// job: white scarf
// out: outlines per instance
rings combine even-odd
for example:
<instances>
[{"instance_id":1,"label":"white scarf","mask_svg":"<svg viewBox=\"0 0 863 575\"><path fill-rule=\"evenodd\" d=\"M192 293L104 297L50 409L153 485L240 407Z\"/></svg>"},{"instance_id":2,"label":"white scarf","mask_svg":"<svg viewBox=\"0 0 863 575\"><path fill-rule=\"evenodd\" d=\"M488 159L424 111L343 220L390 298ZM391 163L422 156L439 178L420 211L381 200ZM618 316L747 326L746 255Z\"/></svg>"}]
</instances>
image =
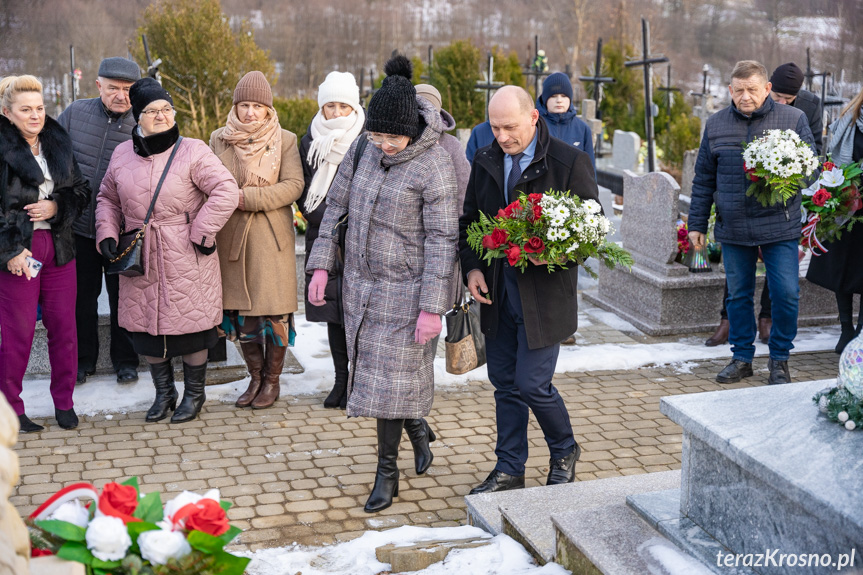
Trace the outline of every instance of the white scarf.
<instances>
[{"instance_id":1,"label":"white scarf","mask_svg":"<svg viewBox=\"0 0 863 575\"><path fill-rule=\"evenodd\" d=\"M354 113L347 116L326 120L320 109L313 119L310 127L312 142L307 157L308 164L316 171L310 184L309 189L305 202L305 209L307 213L314 211L325 198L342 160L353 142L362 131L364 125L365 117L363 109L355 109Z\"/></svg>"},{"instance_id":2,"label":"white scarf","mask_svg":"<svg viewBox=\"0 0 863 575\"><path fill-rule=\"evenodd\" d=\"M831 143L831 161L838 166L844 165L852 162L853 154L854 140L856 129L863 131L863 110L856 122L852 122L852 113L850 110L832 124L829 131L832 136Z\"/></svg>"}]
</instances>

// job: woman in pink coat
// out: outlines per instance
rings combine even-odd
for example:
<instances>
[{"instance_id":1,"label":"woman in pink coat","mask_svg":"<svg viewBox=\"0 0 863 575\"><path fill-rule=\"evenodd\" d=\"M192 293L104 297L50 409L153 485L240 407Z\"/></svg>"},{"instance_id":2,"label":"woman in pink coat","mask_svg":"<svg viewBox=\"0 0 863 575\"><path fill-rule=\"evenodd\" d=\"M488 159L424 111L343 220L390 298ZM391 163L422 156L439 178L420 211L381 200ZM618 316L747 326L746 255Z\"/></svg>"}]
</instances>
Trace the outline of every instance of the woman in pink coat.
<instances>
[{"instance_id":1,"label":"woman in pink coat","mask_svg":"<svg viewBox=\"0 0 863 575\"><path fill-rule=\"evenodd\" d=\"M123 231L141 228L157 186L172 153L176 151L161 188L143 242L144 275L132 277L120 276L119 325L131 333L134 349L148 361L156 391L156 399L145 417L148 422L163 420L173 409L172 424L195 419L205 400L205 381L208 349L217 342L216 326L222 320L222 296L219 261L215 254L215 237L238 205L239 190L233 177L204 142L194 139L179 139L171 95L153 79L145 78L132 85L130 92L133 114L138 124L133 131L133 139L116 147L98 195L96 213L96 240L102 255L109 259L116 259L118 238ZM178 407L170 358L183 356L185 393Z\"/></svg>"}]
</instances>

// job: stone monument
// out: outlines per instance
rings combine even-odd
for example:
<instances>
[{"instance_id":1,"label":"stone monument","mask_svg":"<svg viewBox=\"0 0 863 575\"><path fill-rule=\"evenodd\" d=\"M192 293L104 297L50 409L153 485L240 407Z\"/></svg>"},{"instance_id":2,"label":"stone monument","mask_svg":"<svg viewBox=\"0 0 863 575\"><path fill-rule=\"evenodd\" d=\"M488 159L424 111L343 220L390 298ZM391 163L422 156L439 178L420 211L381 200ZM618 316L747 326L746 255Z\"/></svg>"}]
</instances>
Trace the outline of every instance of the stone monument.
<instances>
[{"instance_id":1,"label":"stone monument","mask_svg":"<svg viewBox=\"0 0 863 575\"><path fill-rule=\"evenodd\" d=\"M19 471L18 456L12 449L18 438L19 425L16 415L4 397L0 393L0 575L29 575L30 542L27 529L16 510L8 500L19 479Z\"/></svg>"},{"instance_id":2,"label":"stone monument","mask_svg":"<svg viewBox=\"0 0 863 575\"><path fill-rule=\"evenodd\" d=\"M649 335L665 335L708 331L717 325L724 289L724 276L714 267L712 272L692 274L687 267L675 262L678 250L676 231L680 187L669 174L662 172L650 173L640 176L626 169L624 173L624 195L626 199L626 215L622 218L621 231L624 247L632 254L635 261L631 271L620 268L610 270L600 265L598 290L582 293L588 300L602 308L617 314Z\"/></svg>"},{"instance_id":3,"label":"stone monument","mask_svg":"<svg viewBox=\"0 0 863 575\"><path fill-rule=\"evenodd\" d=\"M641 145L641 140L639 135L634 132L628 132L620 130L615 130L613 138L612 149L612 159L613 167L619 170L635 170L639 164L639 152Z\"/></svg>"},{"instance_id":4,"label":"stone monument","mask_svg":"<svg viewBox=\"0 0 863 575\"><path fill-rule=\"evenodd\" d=\"M581 119L587 124L591 131L592 140L595 144L597 138L602 132L602 121L596 118L596 101L592 99L583 99L581 107Z\"/></svg>"}]
</instances>

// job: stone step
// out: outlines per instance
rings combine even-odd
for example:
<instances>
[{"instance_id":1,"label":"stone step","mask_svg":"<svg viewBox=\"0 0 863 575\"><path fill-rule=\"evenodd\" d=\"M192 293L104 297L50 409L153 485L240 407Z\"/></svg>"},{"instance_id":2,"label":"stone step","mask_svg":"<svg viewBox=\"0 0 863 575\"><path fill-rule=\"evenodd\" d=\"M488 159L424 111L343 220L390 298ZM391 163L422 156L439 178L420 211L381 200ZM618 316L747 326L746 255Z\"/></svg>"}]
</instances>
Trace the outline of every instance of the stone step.
<instances>
[{"instance_id":1,"label":"stone step","mask_svg":"<svg viewBox=\"0 0 863 575\"><path fill-rule=\"evenodd\" d=\"M663 491L630 495L627 499L627 505L654 529L669 540L678 548L697 559L713 573L721 575L754 575L755 572L746 567L722 566L717 565L717 558L732 552L712 537L690 519L680 514L680 489L672 489Z\"/></svg>"},{"instance_id":2,"label":"stone step","mask_svg":"<svg viewBox=\"0 0 863 575\"><path fill-rule=\"evenodd\" d=\"M494 534L505 533L518 541L542 564L554 560L555 538L551 515L613 504L624 504L627 495L668 489L680 486L680 471L669 471L579 482L568 484L465 496L469 524L485 529Z\"/></svg>"},{"instance_id":3,"label":"stone step","mask_svg":"<svg viewBox=\"0 0 863 575\"><path fill-rule=\"evenodd\" d=\"M573 575L629 575L640 574L663 575L712 575L711 571L695 559L671 543L623 503L552 515L556 538L555 562L570 570Z\"/></svg>"}]
</instances>

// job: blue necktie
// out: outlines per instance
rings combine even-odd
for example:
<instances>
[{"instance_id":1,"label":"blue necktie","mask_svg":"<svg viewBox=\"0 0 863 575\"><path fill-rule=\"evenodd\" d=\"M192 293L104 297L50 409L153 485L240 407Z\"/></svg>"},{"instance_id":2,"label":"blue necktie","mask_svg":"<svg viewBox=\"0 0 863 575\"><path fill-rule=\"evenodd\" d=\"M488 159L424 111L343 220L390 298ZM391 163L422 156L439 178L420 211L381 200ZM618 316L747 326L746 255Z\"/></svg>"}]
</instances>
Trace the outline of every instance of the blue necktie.
<instances>
[{"instance_id":1,"label":"blue necktie","mask_svg":"<svg viewBox=\"0 0 863 575\"><path fill-rule=\"evenodd\" d=\"M512 165L507 182L507 201L511 202L517 199L514 194L515 187L522 175L522 170L519 162L524 155L524 153L520 153L515 155L511 155Z\"/></svg>"}]
</instances>

